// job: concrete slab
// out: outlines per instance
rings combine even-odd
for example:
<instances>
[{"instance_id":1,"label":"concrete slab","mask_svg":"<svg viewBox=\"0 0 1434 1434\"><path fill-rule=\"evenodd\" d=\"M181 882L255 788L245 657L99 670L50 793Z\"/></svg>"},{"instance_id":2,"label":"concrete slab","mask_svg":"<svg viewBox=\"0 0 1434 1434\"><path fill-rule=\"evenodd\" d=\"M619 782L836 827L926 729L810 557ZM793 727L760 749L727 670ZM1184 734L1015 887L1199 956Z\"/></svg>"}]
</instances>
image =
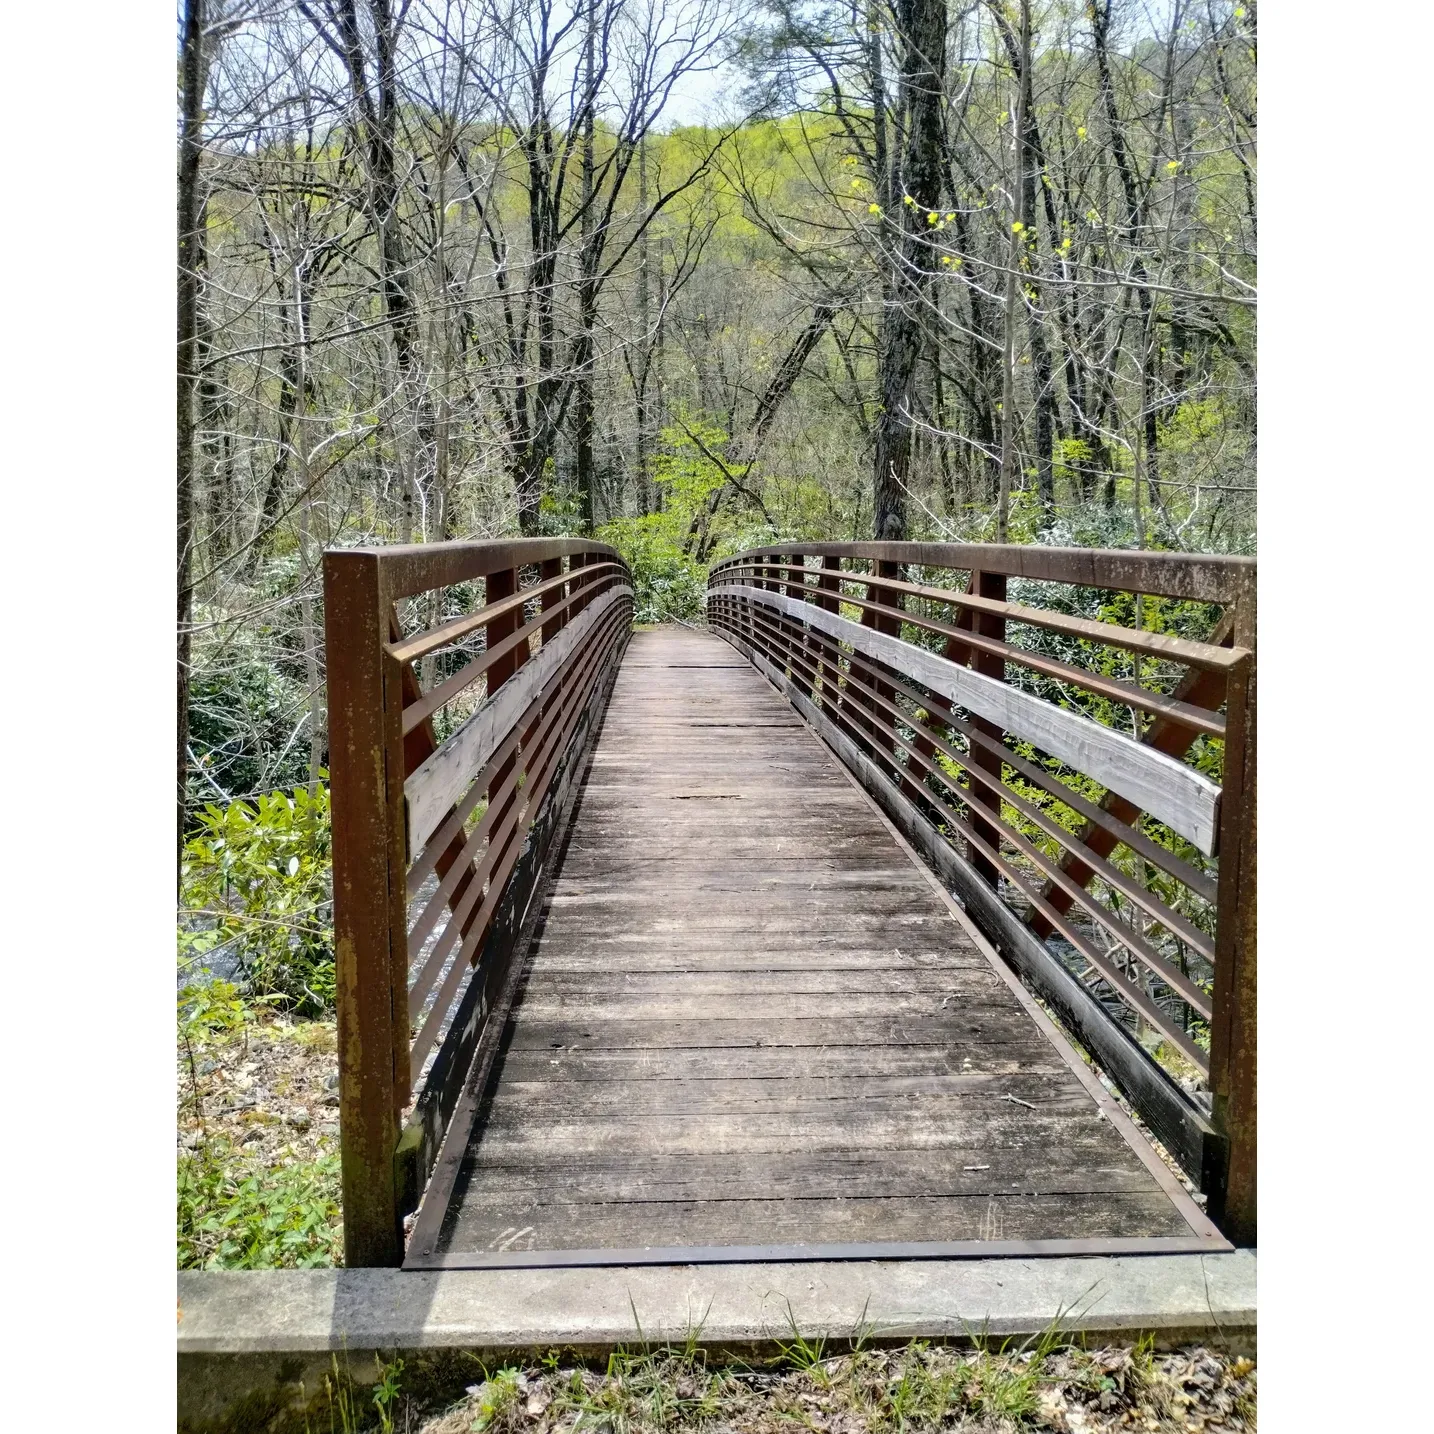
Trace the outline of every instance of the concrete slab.
<instances>
[{"instance_id":1,"label":"concrete slab","mask_svg":"<svg viewBox=\"0 0 1434 1434\"><path fill-rule=\"evenodd\" d=\"M1019 1338L1044 1331L1057 1317L1063 1329L1095 1339L1126 1338L1150 1331L1162 1345L1201 1340L1240 1352L1253 1352L1256 1323L1256 1255L1252 1252L1144 1256L441 1271L349 1270L180 1273L178 1343L181 1423L199 1430L249 1395L282 1386L312 1394L337 1353L359 1381L374 1377L374 1354L414 1356L464 1351L491 1361L555 1346L586 1356L601 1355L618 1346L683 1340L692 1331L705 1346L760 1353L791 1337L793 1321L803 1337L964 1340L976 1335Z\"/></svg>"}]
</instances>

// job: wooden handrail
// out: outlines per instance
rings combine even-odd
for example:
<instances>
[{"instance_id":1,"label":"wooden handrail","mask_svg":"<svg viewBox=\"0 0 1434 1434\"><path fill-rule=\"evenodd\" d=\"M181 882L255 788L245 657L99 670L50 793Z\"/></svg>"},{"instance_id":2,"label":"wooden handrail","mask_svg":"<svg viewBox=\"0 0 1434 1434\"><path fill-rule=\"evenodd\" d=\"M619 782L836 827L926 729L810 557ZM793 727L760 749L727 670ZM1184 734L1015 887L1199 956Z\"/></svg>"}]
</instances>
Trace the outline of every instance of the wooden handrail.
<instances>
[{"instance_id":1,"label":"wooden handrail","mask_svg":"<svg viewBox=\"0 0 1434 1434\"><path fill-rule=\"evenodd\" d=\"M1210 1211L1233 1241L1255 1240L1255 564L1253 559L1007 545L789 542L736 555L711 569L707 602L710 624L768 674L949 880L998 946L1101 1062L1208 1196ZM1186 600L1224 610L1213 640L1173 637L1042 608L1039 584ZM1206 1081L1207 1095L1192 1094L1157 1063L1137 1038L1141 1026L1154 1032ZM1095 658L1112 651L1134 655L1135 682L1095 668ZM1057 659L1005 631L1016 625L1064 644ZM1149 724L1117 731L1106 715L1114 701L1127 716L1144 711ZM1113 998L1129 1009L1135 1033L1101 1004ZM1165 872L1162 891L1150 890L1146 862ZM1050 933L1063 938L1073 962L1046 944ZM1007 600L1007 579L1023 579L1020 601ZM939 622L924 609L944 603L952 617ZM1218 785L1204 771L1224 751ZM1139 685L1153 668L1161 683L1157 692Z\"/></svg>"},{"instance_id":2,"label":"wooden handrail","mask_svg":"<svg viewBox=\"0 0 1434 1434\"><path fill-rule=\"evenodd\" d=\"M501 1025L493 1017L512 992L514 962L548 845L574 793L582 752L591 738L631 627L631 574L615 549L578 538L330 550L324 557L345 1258L348 1265L398 1265L404 1257L403 1217L416 1206L469 1069ZM482 581L482 606L405 637L399 629L397 605L405 599ZM482 649L457 672L434 672L426 692L418 672L482 636ZM433 720L462 701L454 729L441 739Z\"/></svg>"}]
</instances>

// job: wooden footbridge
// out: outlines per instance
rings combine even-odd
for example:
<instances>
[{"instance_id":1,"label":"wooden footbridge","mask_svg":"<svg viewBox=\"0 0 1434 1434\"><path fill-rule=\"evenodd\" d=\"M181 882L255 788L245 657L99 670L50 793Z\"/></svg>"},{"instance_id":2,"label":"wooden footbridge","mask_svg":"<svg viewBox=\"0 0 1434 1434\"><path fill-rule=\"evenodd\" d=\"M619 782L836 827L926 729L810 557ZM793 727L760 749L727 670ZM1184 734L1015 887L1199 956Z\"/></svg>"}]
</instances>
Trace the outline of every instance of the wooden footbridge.
<instances>
[{"instance_id":1,"label":"wooden footbridge","mask_svg":"<svg viewBox=\"0 0 1434 1434\"><path fill-rule=\"evenodd\" d=\"M346 1262L436 1268L1221 1250L1255 1240L1254 565L1250 560L1019 546L788 543L721 562L709 577L706 626L633 630L632 578L615 550L585 540L536 540L329 551L325 560Z\"/></svg>"}]
</instances>

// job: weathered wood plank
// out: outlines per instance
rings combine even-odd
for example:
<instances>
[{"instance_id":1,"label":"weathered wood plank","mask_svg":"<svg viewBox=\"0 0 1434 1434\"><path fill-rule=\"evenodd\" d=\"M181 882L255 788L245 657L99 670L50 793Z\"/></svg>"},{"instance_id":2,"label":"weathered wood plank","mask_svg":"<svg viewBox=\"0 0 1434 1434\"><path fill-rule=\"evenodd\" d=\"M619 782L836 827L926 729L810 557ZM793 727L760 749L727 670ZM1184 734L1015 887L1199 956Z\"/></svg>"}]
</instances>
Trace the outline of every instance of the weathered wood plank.
<instances>
[{"instance_id":1,"label":"weathered wood plank","mask_svg":"<svg viewBox=\"0 0 1434 1434\"><path fill-rule=\"evenodd\" d=\"M1070 1139L1049 1151L1033 1154L1024 1148L906 1151L898 1161L885 1151L824 1152L795 1158L788 1152L736 1155L657 1155L639 1167L628 1159L595 1158L576 1166L563 1159L538 1156L522 1164L507 1164L476 1154L464 1162L464 1176L475 1192L470 1199L483 1203L526 1197L531 1203L624 1202L814 1198L901 1198L1008 1193L1013 1186L1055 1193L1149 1192L1147 1174L1123 1162L1108 1163L1100 1143Z\"/></svg>"},{"instance_id":2,"label":"weathered wood plank","mask_svg":"<svg viewBox=\"0 0 1434 1434\"><path fill-rule=\"evenodd\" d=\"M972 1071L884 1077L872 1075L707 1078L642 1079L575 1082L559 1079L521 1080L508 1071L488 1110L493 1126L559 1119L563 1121L603 1118L615 1112L628 1119L703 1116L836 1114L882 1110L904 1112L937 1100L946 1115L968 1119L974 1111L1000 1111L994 1101L1019 1102L1041 1114L1089 1111L1089 1098L1071 1073L1047 1070L998 1073Z\"/></svg>"},{"instance_id":3,"label":"weathered wood plank","mask_svg":"<svg viewBox=\"0 0 1434 1434\"><path fill-rule=\"evenodd\" d=\"M1214 854L1219 822L1219 787L1180 761L1072 711L1062 709L996 679L804 601L745 585L738 585L742 598L776 609L798 622L805 622L868 656L885 662L976 715L1026 739L1123 796L1191 841L1206 855Z\"/></svg>"},{"instance_id":4,"label":"weathered wood plank","mask_svg":"<svg viewBox=\"0 0 1434 1434\"><path fill-rule=\"evenodd\" d=\"M730 1243L733 1227L762 1232L764 1243L853 1242L874 1238L886 1241L981 1239L1085 1238L1188 1234L1188 1229L1162 1193L1109 1192L1032 1194L1029 1190L996 1196L900 1199L792 1199L624 1204L527 1205L514 1201L495 1208L464 1205L449 1237L452 1249L597 1248L637 1244L669 1246Z\"/></svg>"},{"instance_id":5,"label":"weathered wood plank","mask_svg":"<svg viewBox=\"0 0 1434 1434\"><path fill-rule=\"evenodd\" d=\"M621 991L566 994L549 991L544 984L534 983L523 996L526 1012L542 1018L597 1022L612 1020L642 1020L749 1019L777 1014L787 1019L839 1019L850 1012L854 997L841 993L731 993L720 996L672 993L658 995L628 994ZM940 1015L944 1002L958 1001L964 1010L983 1004L1006 1007L1010 997L996 982L949 997L938 992L869 994L884 1012L902 1018Z\"/></svg>"},{"instance_id":6,"label":"weathered wood plank","mask_svg":"<svg viewBox=\"0 0 1434 1434\"><path fill-rule=\"evenodd\" d=\"M1054 1051L1044 1058L1031 1052L1024 1030L1017 1040L941 1045L716 1047L645 1049L524 1048L508 1050L503 1065L503 1082L542 1080L567 1082L700 1079L763 1082L773 1079L920 1077L970 1073L1001 1075L1032 1073L1064 1077L1069 1070Z\"/></svg>"},{"instance_id":7,"label":"weathered wood plank","mask_svg":"<svg viewBox=\"0 0 1434 1434\"><path fill-rule=\"evenodd\" d=\"M879 1048L894 1046L932 1047L960 1051L969 1043L1025 1039L1027 1052L1036 1050L1025 1014L1008 1006L992 1005L979 1008L962 1006L959 1022L950 1013L939 1018L845 1013L840 1019L802 1019L762 1017L741 1019L704 1017L698 1020L588 1020L535 1018L530 1011L519 1009L512 1028L510 1049L592 1049L631 1050L771 1048L809 1049L818 1047Z\"/></svg>"},{"instance_id":8,"label":"weathered wood plank","mask_svg":"<svg viewBox=\"0 0 1434 1434\"><path fill-rule=\"evenodd\" d=\"M952 954L937 950L928 952L868 948L754 952L725 950L695 951L691 948L636 951L616 955L611 949L596 951L584 944L571 942L548 945L532 962L531 973L694 973L783 972L888 973L960 971L990 968L980 953Z\"/></svg>"},{"instance_id":9,"label":"weathered wood plank","mask_svg":"<svg viewBox=\"0 0 1434 1434\"><path fill-rule=\"evenodd\" d=\"M548 965L535 965L525 989L556 997L585 996L601 1000L677 997L711 997L720 1011L720 1001L732 996L784 998L803 995L891 998L934 994L938 1011L943 1001L974 992L997 993L1002 983L985 962L974 961L966 967L931 970L869 967L856 970L834 970L809 967L793 971L745 970L712 973L690 969L661 972L604 971L559 971Z\"/></svg>"},{"instance_id":10,"label":"weathered wood plank","mask_svg":"<svg viewBox=\"0 0 1434 1434\"><path fill-rule=\"evenodd\" d=\"M530 1121L508 1119L496 1110L484 1126L483 1147L491 1156L513 1162L537 1152L562 1153L575 1164L617 1147L629 1151L637 1162L656 1154L736 1153L754 1151L799 1153L861 1150L980 1149L992 1146L1036 1150L1094 1130L1098 1117L1068 1109L1029 1111L1011 1102L992 1102L985 1106L936 1107L928 1102L911 1111L863 1111L852 1102L829 1110L819 1106L796 1112L709 1112L699 1119L633 1117L615 1113L601 1118Z\"/></svg>"}]
</instances>

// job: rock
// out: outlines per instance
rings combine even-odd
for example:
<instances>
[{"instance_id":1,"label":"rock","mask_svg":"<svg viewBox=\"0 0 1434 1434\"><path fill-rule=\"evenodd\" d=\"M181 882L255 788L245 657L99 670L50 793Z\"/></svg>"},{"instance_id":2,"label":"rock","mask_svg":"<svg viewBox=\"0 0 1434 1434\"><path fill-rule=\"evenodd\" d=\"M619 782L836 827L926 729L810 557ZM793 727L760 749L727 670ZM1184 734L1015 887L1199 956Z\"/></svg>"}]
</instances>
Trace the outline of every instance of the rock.
<instances>
[{"instance_id":1,"label":"rock","mask_svg":"<svg viewBox=\"0 0 1434 1434\"><path fill-rule=\"evenodd\" d=\"M287 1123L297 1129L302 1130L309 1128L311 1121L310 1115L306 1109L300 1107L288 1112Z\"/></svg>"},{"instance_id":2,"label":"rock","mask_svg":"<svg viewBox=\"0 0 1434 1434\"><path fill-rule=\"evenodd\" d=\"M339 1084L339 1076L336 1071L327 1077L324 1082L324 1089L330 1091L337 1091Z\"/></svg>"},{"instance_id":3,"label":"rock","mask_svg":"<svg viewBox=\"0 0 1434 1434\"><path fill-rule=\"evenodd\" d=\"M340 1098L336 1095L330 1095L323 1098L322 1105L331 1108L337 1108L340 1104Z\"/></svg>"}]
</instances>

